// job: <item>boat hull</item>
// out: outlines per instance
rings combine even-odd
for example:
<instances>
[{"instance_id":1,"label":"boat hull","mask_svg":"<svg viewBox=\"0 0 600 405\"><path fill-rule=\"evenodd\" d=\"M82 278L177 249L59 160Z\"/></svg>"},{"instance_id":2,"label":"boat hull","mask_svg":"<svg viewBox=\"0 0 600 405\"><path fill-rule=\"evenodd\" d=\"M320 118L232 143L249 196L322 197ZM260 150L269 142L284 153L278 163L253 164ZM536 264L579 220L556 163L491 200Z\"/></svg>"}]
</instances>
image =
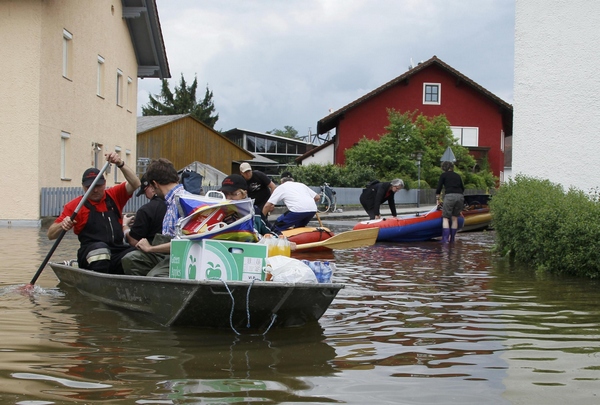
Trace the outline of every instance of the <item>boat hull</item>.
<instances>
[{"instance_id":1,"label":"boat hull","mask_svg":"<svg viewBox=\"0 0 600 405\"><path fill-rule=\"evenodd\" d=\"M75 288L83 295L111 306L143 314L156 322L165 326L228 328L232 326L237 329L250 327L263 330L274 327L299 326L317 321L327 309L339 291L345 285L332 283L320 284L292 284L258 281L253 283L238 281L229 281L225 283L219 280L186 280L163 278L103 274L58 263L49 263L52 269L62 284Z\"/></svg>"},{"instance_id":2,"label":"boat hull","mask_svg":"<svg viewBox=\"0 0 600 405\"><path fill-rule=\"evenodd\" d=\"M488 207L484 207L480 208L477 208L464 211L461 213L464 217L464 225L461 232L474 231L485 230L491 225L492 217L490 211Z\"/></svg>"},{"instance_id":3,"label":"boat hull","mask_svg":"<svg viewBox=\"0 0 600 405\"><path fill-rule=\"evenodd\" d=\"M379 231L377 238L377 242L409 242L424 241L441 237L442 235L442 210L437 210L429 212L405 215L399 216L395 218L387 218L376 220L364 221L357 224L353 229L364 229L378 227ZM459 217L459 229L461 229L464 223L464 218Z\"/></svg>"},{"instance_id":4,"label":"boat hull","mask_svg":"<svg viewBox=\"0 0 600 405\"><path fill-rule=\"evenodd\" d=\"M334 234L332 231L324 227L302 227L283 231L282 233L290 242L294 242L298 245L323 241L331 238ZM308 250L313 251L328 251L332 249L325 247L313 247Z\"/></svg>"}]
</instances>

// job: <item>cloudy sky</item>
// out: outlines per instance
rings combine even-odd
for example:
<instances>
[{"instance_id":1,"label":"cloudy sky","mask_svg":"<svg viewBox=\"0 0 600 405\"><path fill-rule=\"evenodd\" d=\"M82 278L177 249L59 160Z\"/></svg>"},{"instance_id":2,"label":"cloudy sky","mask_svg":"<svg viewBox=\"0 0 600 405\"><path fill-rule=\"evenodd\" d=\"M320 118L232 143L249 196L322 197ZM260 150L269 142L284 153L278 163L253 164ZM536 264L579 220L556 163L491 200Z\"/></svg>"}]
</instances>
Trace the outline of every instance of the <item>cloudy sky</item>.
<instances>
[{"instance_id":1,"label":"cloudy sky","mask_svg":"<svg viewBox=\"0 0 600 405\"><path fill-rule=\"evenodd\" d=\"M507 102L513 102L514 0L204 0L156 0L172 78L168 81L172 90L178 84L182 73L189 84L197 75L199 87L197 97L203 97L207 85L214 95L213 99L219 118L214 129L225 130L237 127L262 132L286 126L293 126L301 136L316 131L316 122L330 113L329 109L336 110L405 72L411 63L427 60L434 55ZM139 80L138 116L148 100L148 94L159 94L160 79Z\"/></svg>"}]
</instances>

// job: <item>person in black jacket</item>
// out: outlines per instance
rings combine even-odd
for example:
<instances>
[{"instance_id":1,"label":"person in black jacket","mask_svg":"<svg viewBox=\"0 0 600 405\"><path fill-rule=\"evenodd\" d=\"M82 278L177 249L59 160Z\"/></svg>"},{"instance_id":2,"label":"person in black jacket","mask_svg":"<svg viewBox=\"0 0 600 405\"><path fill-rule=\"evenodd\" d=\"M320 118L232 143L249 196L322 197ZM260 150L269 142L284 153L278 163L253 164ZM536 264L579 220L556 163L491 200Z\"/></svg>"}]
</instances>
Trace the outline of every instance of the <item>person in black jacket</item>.
<instances>
[{"instance_id":1,"label":"person in black jacket","mask_svg":"<svg viewBox=\"0 0 600 405\"><path fill-rule=\"evenodd\" d=\"M440 176L436 190L436 201L440 204L440 195L443 187L445 190L445 195L442 209L443 223L442 243L450 242L454 242L458 227L458 217L463 209L464 205L464 187L462 179L460 175L454 172L454 164L448 161L444 161L441 166L443 172Z\"/></svg>"},{"instance_id":2,"label":"person in black jacket","mask_svg":"<svg viewBox=\"0 0 600 405\"><path fill-rule=\"evenodd\" d=\"M360 202L363 207L369 216L370 220L381 218L380 213L380 205L387 201L390 208L391 213L394 218L397 214L394 197L395 193L403 188L405 183L400 179L395 179L390 182L383 182L375 181L370 183L363 191L360 197Z\"/></svg>"},{"instance_id":3,"label":"person in black jacket","mask_svg":"<svg viewBox=\"0 0 600 405\"><path fill-rule=\"evenodd\" d=\"M146 238L151 244L155 235L162 233L162 223L166 212L167 206L164 199L156 195L154 187L150 184L144 174L141 179L141 185L139 190L136 195L137 196L144 194L150 201L142 206L136 213L134 217L127 217L123 219L123 229L125 236L126 242L135 247L142 238Z\"/></svg>"}]
</instances>

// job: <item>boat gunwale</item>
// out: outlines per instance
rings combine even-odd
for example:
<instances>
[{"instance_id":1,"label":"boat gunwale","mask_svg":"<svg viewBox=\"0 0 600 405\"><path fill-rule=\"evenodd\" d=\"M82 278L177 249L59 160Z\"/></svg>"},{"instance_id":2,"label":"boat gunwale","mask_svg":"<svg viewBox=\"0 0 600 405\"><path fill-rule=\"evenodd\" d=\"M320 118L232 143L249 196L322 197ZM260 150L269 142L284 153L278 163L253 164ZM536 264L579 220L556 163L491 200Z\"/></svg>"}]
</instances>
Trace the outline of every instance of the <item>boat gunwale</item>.
<instances>
[{"instance_id":1,"label":"boat gunwale","mask_svg":"<svg viewBox=\"0 0 600 405\"><path fill-rule=\"evenodd\" d=\"M222 286L225 284L221 279L213 280L202 280L180 279L164 277L154 277L127 275L110 274L95 272L91 270L79 268L62 263L53 262L49 262L50 267L57 266L66 270L73 271L93 278L94 277L112 280L118 280L139 282L139 281L155 283L174 284L183 284L193 286ZM339 283L287 283L270 281L257 280L253 282L253 286L258 286L272 288L288 287L301 288L319 288L328 289L332 288L341 289L345 288L345 284ZM232 280L225 280L227 286L235 287L239 286L242 287L252 284L248 281ZM63 282L58 275L56 275L59 280Z\"/></svg>"}]
</instances>

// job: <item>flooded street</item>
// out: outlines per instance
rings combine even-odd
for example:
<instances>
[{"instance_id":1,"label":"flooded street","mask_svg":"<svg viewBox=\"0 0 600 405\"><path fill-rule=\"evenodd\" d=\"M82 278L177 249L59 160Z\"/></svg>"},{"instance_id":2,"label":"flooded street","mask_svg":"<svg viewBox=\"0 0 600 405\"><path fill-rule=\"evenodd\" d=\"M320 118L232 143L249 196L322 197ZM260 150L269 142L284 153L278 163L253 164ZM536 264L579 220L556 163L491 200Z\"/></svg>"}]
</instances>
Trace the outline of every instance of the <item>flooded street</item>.
<instances>
[{"instance_id":1,"label":"flooded street","mask_svg":"<svg viewBox=\"0 0 600 405\"><path fill-rule=\"evenodd\" d=\"M600 283L596 281L549 277L520 267L493 254L494 232L458 233L458 241L453 247L435 242L404 244L377 244L372 247L337 252L327 258L335 260L337 268L332 281L346 284L318 324L308 327L270 330L265 337L247 333L237 336L230 330L164 328L144 318L99 304L60 284L49 267L44 270L32 295L20 294L18 288L29 282L52 245L38 229L0 228L0 403L29 405L78 403L169 404L275 403L422 404L595 404L600 401ZM79 242L68 234L52 257L55 262L73 258ZM338 232L349 229L345 224L325 224Z\"/></svg>"}]
</instances>

